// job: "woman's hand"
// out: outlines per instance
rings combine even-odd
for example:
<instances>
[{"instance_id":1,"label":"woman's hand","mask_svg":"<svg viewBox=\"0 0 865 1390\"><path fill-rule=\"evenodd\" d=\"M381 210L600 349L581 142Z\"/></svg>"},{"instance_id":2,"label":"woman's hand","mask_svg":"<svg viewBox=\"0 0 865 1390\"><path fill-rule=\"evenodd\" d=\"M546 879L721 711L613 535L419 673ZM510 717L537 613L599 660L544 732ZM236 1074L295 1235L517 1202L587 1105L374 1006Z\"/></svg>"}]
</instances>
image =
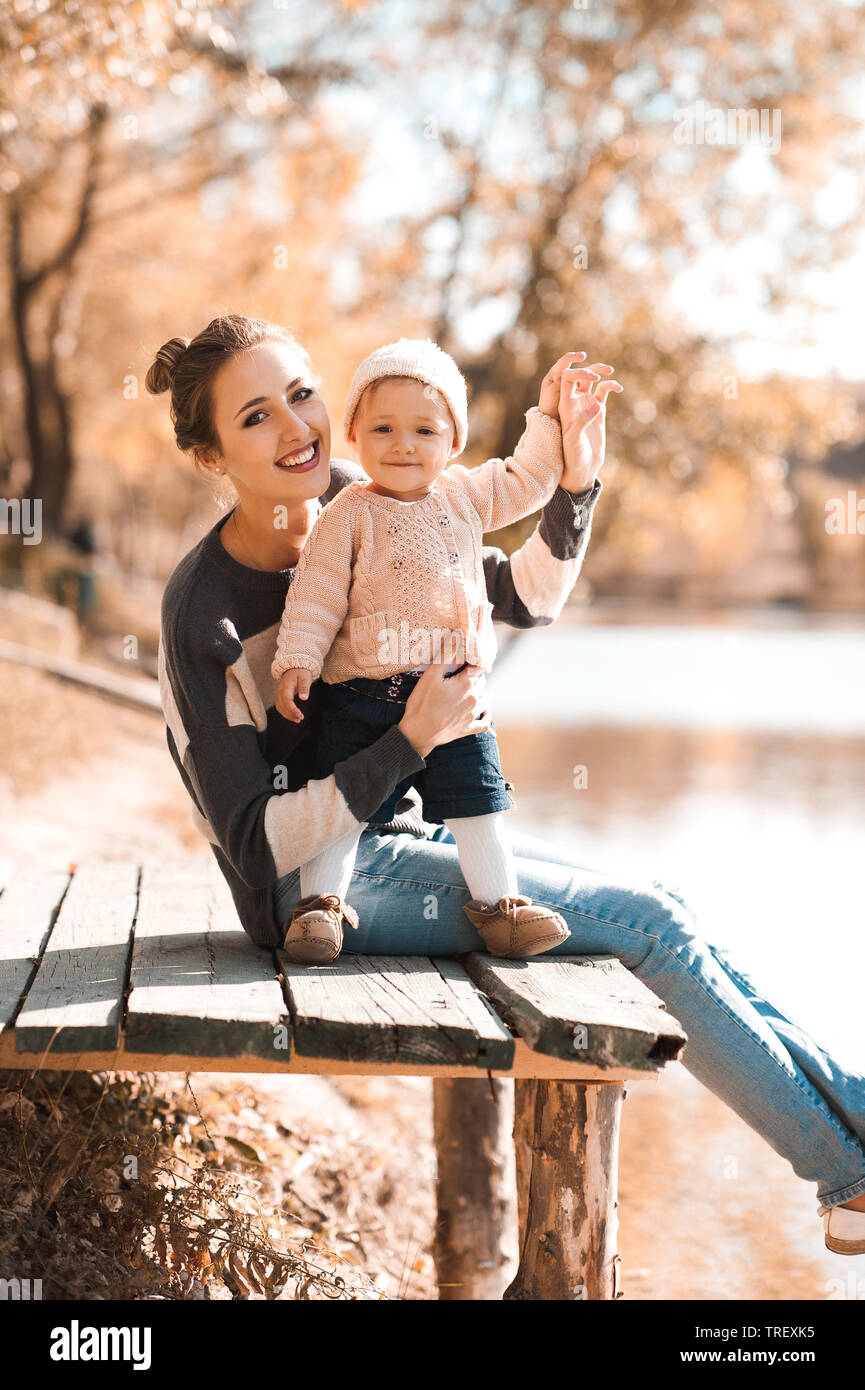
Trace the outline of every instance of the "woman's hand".
<instances>
[{"instance_id":1,"label":"woman's hand","mask_svg":"<svg viewBox=\"0 0 865 1390\"><path fill-rule=\"evenodd\" d=\"M309 670L302 668L294 668L284 671L276 686L275 701L278 712L285 718L296 723L302 722L305 712L295 703L295 697L305 701L308 697L312 682L312 677Z\"/></svg>"},{"instance_id":2,"label":"woman's hand","mask_svg":"<svg viewBox=\"0 0 865 1390\"><path fill-rule=\"evenodd\" d=\"M468 665L454 675L447 677L448 663L437 663L426 668L406 702L405 713L397 725L423 758L435 747L466 735L488 731L490 720L485 707L484 673L481 667Z\"/></svg>"},{"instance_id":3,"label":"woman's hand","mask_svg":"<svg viewBox=\"0 0 865 1390\"><path fill-rule=\"evenodd\" d=\"M597 363L586 369L573 363L563 368L559 378L559 416L562 428L564 466L560 484L566 490L573 493L581 493L591 488L604 461L605 440L606 397L612 391L621 392L624 388L616 381L601 381L599 373L612 374L613 366Z\"/></svg>"}]
</instances>

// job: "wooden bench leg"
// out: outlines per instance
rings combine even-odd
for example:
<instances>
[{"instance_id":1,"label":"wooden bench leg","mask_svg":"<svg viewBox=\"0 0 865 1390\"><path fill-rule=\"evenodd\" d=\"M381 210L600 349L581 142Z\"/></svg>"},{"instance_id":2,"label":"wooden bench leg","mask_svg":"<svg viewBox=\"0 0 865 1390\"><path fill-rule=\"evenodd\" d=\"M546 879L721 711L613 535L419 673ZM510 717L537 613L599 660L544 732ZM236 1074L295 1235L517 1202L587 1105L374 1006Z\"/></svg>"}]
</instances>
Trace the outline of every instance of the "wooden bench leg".
<instances>
[{"instance_id":1,"label":"wooden bench leg","mask_svg":"<svg viewBox=\"0 0 865 1390\"><path fill-rule=\"evenodd\" d=\"M499 1300L517 1262L517 1218L513 1171L513 1081L508 1078L436 1078L433 1082L433 1115L437 1168L437 1220L433 1246L440 1300Z\"/></svg>"},{"instance_id":2,"label":"wooden bench leg","mask_svg":"<svg viewBox=\"0 0 865 1390\"><path fill-rule=\"evenodd\" d=\"M515 1278L503 1294L504 1299L535 1300L614 1299L620 1296L620 1258L616 1250L618 1222L616 1208L619 1128L624 1088L622 1084L519 1079L515 1080L515 1113L514 1136L517 1177L520 1264Z\"/></svg>"}]
</instances>

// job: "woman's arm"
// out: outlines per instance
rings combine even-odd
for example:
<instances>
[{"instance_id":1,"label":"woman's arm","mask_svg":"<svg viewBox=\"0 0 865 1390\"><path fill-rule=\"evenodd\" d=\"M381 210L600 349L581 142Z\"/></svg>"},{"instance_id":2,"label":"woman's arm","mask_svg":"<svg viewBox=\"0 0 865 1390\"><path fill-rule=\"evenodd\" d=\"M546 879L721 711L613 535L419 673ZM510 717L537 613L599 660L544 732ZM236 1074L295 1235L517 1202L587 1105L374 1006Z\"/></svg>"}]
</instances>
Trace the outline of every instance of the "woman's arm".
<instances>
[{"instance_id":1,"label":"woman's arm","mask_svg":"<svg viewBox=\"0 0 865 1390\"><path fill-rule=\"evenodd\" d=\"M579 575L590 536L592 515L603 485L598 478L586 492L574 494L559 486L543 510L539 523L524 544L508 558L498 547L483 547L483 561L488 599L493 605L493 619L520 628L549 624L557 618Z\"/></svg>"},{"instance_id":2,"label":"woman's arm","mask_svg":"<svg viewBox=\"0 0 865 1390\"><path fill-rule=\"evenodd\" d=\"M187 764L195 794L218 844L237 872L252 887L265 887L317 854L343 835L360 828L403 778L424 766L424 760L396 725L375 743L338 765L329 777L309 782L294 791L275 791L282 769L269 767L250 738L227 738L222 730L202 729L190 747Z\"/></svg>"},{"instance_id":3,"label":"woman's arm","mask_svg":"<svg viewBox=\"0 0 865 1390\"><path fill-rule=\"evenodd\" d=\"M439 743L483 730L483 673L472 667L447 680L445 665L430 668L411 693L402 720L371 745L339 763L328 777L308 781L304 729L274 719L267 694L269 651L267 629L243 643L228 620L214 621L208 584L194 571L176 603L172 583L163 604L162 636L159 646L159 684L170 752L194 806L198 827L219 850L239 878L251 889L264 889L350 831L367 822L401 780L425 766L424 754ZM313 700L307 717L315 716Z\"/></svg>"},{"instance_id":4,"label":"woman's arm","mask_svg":"<svg viewBox=\"0 0 865 1390\"><path fill-rule=\"evenodd\" d=\"M378 741L339 764L330 776L303 784L305 761L302 733L286 723L280 745L282 762L271 763L264 755L262 737L269 724L243 645L226 640L214 651L197 651L191 660L180 660L169 628L167 643L160 642L160 688L169 750L194 805L200 829L217 845L241 879L251 888L264 888L367 820L402 779L425 765L422 757L397 725L387 731Z\"/></svg>"}]
</instances>

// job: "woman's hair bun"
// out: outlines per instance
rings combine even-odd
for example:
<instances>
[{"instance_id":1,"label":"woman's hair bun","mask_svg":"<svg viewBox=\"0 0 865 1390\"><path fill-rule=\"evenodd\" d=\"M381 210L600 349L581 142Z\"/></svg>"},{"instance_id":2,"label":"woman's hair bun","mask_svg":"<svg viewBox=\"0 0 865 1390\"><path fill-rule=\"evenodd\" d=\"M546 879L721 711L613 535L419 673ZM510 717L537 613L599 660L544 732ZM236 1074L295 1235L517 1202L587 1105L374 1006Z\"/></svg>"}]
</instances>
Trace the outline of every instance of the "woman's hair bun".
<instances>
[{"instance_id":1,"label":"woman's hair bun","mask_svg":"<svg viewBox=\"0 0 865 1390\"><path fill-rule=\"evenodd\" d=\"M183 337L174 337L163 344L158 351L155 358L146 375L145 384L147 391L151 394L160 394L170 389L179 360L185 352L190 340Z\"/></svg>"}]
</instances>

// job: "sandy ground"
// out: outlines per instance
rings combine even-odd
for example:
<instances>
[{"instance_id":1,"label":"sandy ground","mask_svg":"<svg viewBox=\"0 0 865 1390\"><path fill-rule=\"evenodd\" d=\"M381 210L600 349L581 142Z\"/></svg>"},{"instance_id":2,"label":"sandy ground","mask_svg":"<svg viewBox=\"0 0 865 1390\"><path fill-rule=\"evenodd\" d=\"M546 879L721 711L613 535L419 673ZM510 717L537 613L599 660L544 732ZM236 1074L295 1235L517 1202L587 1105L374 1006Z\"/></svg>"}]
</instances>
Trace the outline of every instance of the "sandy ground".
<instances>
[{"instance_id":1,"label":"sandy ground","mask_svg":"<svg viewBox=\"0 0 865 1390\"><path fill-rule=\"evenodd\" d=\"M644 1300L786 1300L865 1299L865 1257L845 1258L825 1250L813 1186L804 1184L768 1145L690 1076L681 1064L673 1064L657 1082L629 1083L623 1111L619 1195L620 1242L625 1298ZM186 797L167 751L161 720L0 660L0 707L3 711L4 751L0 776L0 859L8 871L22 865L64 864L91 856L118 858L203 845L189 820ZM239 1076L225 1081L201 1073L190 1078L203 1113L233 1096L239 1107L235 1132L254 1145L257 1132L273 1137L278 1123L292 1132L285 1151L285 1179L312 1204L333 1202L345 1219L342 1246L390 1297L429 1301L437 1296L429 1243L435 1215L435 1162L432 1141L430 1080Z\"/></svg>"}]
</instances>

